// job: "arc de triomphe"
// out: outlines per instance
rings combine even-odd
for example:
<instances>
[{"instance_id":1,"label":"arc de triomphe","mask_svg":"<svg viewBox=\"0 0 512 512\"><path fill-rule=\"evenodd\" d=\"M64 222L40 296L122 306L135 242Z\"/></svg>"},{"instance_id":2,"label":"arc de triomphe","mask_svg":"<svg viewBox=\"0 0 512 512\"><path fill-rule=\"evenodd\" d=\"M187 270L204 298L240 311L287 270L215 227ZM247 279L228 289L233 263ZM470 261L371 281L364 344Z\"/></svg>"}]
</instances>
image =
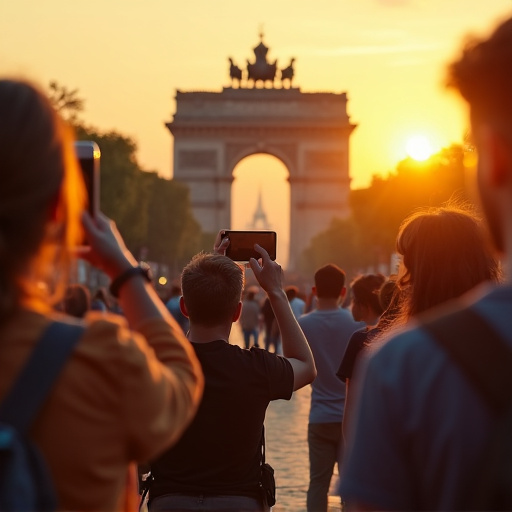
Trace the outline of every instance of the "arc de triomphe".
<instances>
[{"instance_id":1,"label":"arc de triomphe","mask_svg":"<svg viewBox=\"0 0 512 512\"><path fill-rule=\"evenodd\" d=\"M290 188L290 258L288 269L295 269L300 255L315 235L327 228L334 217L345 218L349 215L348 197L350 188L349 165L349 137L356 125L351 124L347 112L347 98L345 93L303 93L297 88L225 88L220 92L177 92L176 99L177 108L173 119L167 126L174 137L174 179L189 185L193 213L205 232L216 233L219 229L231 226L231 187L233 180L233 171L238 163L247 156L264 153L277 157L288 168Z\"/></svg>"}]
</instances>

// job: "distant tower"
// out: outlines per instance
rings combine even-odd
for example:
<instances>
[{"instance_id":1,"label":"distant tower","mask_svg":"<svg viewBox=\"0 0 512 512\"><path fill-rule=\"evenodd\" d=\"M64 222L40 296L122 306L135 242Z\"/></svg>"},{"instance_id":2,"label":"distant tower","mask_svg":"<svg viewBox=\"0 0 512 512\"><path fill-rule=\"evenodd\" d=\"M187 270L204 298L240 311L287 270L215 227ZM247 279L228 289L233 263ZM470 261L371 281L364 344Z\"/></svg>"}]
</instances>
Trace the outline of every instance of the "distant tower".
<instances>
[{"instance_id":1,"label":"distant tower","mask_svg":"<svg viewBox=\"0 0 512 512\"><path fill-rule=\"evenodd\" d=\"M252 221L247 228L252 229L262 229L267 230L272 229L268 221L267 216L263 208L262 201L262 193L260 188L258 195L257 205L253 217Z\"/></svg>"}]
</instances>

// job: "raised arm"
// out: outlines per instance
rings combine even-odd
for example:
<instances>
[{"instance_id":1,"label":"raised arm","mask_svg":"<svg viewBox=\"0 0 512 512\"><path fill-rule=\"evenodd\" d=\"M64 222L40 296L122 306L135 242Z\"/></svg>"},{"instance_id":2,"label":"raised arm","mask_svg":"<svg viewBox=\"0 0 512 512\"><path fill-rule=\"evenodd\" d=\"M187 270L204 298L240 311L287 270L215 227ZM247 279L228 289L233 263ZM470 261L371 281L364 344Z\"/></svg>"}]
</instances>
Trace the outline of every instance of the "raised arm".
<instances>
[{"instance_id":1,"label":"raised arm","mask_svg":"<svg viewBox=\"0 0 512 512\"><path fill-rule=\"evenodd\" d=\"M305 337L292 311L282 285L282 270L279 264L271 260L267 252L260 246L256 244L255 248L261 255L261 264L252 257L249 263L259 283L266 292L268 296L276 318L281 334L283 354L292 365L294 373L294 391L312 382L316 376L316 369L312 353Z\"/></svg>"},{"instance_id":2,"label":"raised arm","mask_svg":"<svg viewBox=\"0 0 512 512\"><path fill-rule=\"evenodd\" d=\"M180 328L158 296L152 285L140 274L134 274L119 287L119 301L129 325L134 330L143 334L148 344L153 350L148 357L154 360L153 352L165 369L149 362L146 372L141 371L141 375L151 374L145 381L149 395L144 406L147 410L154 405L152 412L156 418L165 417L166 421L161 420L157 430L165 437L177 436L191 420L199 404L203 388L203 377L200 365L191 346ZM113 221L101 214L94 220L85 212L83 216L83 224L91 249L83 256L89 261L103 271L112 279L137 266L137 262L125 245ZM142 418L146 417L146 423L150 425L149 413L141 413ZM172 426L168 433L162 433L168 423Z\"/></svg>"}]
</instances>

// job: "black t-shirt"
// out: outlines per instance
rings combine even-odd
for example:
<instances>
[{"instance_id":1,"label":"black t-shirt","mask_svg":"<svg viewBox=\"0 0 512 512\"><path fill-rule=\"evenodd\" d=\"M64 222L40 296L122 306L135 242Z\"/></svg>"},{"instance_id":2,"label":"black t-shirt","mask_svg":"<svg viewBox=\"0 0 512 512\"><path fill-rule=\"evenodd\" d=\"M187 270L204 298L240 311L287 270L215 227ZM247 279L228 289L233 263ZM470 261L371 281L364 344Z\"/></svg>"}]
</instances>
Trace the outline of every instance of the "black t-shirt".
<instances>
[{"instance_id":1,"label":"black t-shirt","mask_svg":"<svg viewBox=\"0 0 512 512\"><path fill-rule=\"evenodd\" d=\"M351 379L352 377L356 361L359 354L367 342L368 336L371 331L367 328L354 332L351 337L348 344L339 368L336 374L344 383L347 379Z\"/></svg>"},{"instance_id":2,"label":"black t-shirt","mask_svg":"<svg viewBox=\"0 0 512 512\"><path fill-rule=\"evenodd\" d=\"M196 416L178 443L150 464L155 479L150 492L150 499L165 494L173 493L188 494L192 493L238 495L258 497L261 454L261 438L266 409L270 401L277 399L290 399L293 392L293 368L285 358L255 347L246 350L221 340L203 344L192 343L201 364L205 378L204 395Z\"/></svg>"}]
</instances>

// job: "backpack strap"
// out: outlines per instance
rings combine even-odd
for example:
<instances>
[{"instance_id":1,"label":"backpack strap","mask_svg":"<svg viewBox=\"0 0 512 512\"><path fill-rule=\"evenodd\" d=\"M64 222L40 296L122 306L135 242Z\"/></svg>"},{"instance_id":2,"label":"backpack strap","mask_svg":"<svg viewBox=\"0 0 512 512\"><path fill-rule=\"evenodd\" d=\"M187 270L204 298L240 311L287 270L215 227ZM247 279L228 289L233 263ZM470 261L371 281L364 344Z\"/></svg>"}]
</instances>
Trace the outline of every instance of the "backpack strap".
<instances>
[{"instance_id":1,"label":"backpack strap","mask_svg":"<svg viewBox=\"0 0 512 512\"><path fill-rule=\"evenodd\" d=\"M53 322L46 329L30 355L27 362L20 372L9 392L0 405L0 421L10 424L22 433L27 434L33 420L41 408L53 385L85 329L83 326L58 322Z\"/></svg>"},{"instance_id":2,"label":"backpack strap","mask_svg":"<svg viewBox=\"0 0 512 512\"><path fill-rule=\"evenodd\" d=\"M448 353L459 366L469 380L486 402L497 415L501 415L505 413L512 402L512 350L484 317L471 308L457 310L446 316L424 322L422 326Z\"/></svg>"}]
</instances>

